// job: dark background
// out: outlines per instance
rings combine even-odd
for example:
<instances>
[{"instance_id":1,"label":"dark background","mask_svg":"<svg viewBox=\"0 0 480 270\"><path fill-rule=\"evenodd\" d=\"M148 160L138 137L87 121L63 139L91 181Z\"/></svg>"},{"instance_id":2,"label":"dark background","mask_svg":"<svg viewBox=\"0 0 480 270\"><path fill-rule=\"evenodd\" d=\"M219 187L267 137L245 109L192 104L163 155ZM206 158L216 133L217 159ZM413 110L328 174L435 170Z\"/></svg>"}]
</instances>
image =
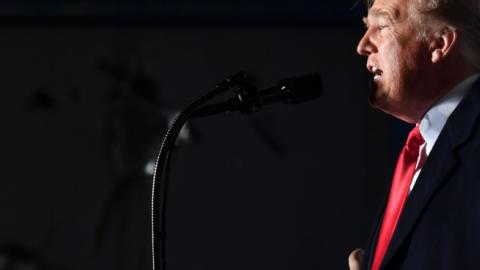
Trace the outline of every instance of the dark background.
<instances>
[{"instance_id":1,"label":"dark background","mask_svg":"<svg viewBox=\"0 0 480 270\"><path fill-rule=\"evenodd\" d=\"M325 93L321 99L297 106L273 105L254 115L246 116L235 113L191 121L173 157L169 200L167 253L168 269L347 269L347 256L352 249L363 247L404 134L404 127L395 120L369 107L366 100L370 75L365 72L365 59L356 55L355 47L363 31L361 19L366 7L353 1L241 1L235 0L171 1L2 1L0 8L1 133L0 232L0 269L25 269L25 265L43 269L150 269L150 193L151 177L144 173L145 165L155 154L169 118L194 98L235 72L242 70L254 75L260 88L274 85L280 79L315 71L322 73Z\"/></svg>"}]
</instances>

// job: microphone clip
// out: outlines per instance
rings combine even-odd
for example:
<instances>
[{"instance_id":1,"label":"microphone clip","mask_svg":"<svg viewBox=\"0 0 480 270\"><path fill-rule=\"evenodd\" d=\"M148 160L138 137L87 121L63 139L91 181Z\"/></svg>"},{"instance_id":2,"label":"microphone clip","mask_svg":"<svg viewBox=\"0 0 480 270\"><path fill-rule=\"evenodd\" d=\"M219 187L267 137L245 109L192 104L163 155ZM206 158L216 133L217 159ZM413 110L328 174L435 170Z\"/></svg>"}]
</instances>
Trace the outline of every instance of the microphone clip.
<instances>
[{"instance_id":1,"label":"microphone clip","mask_svg":"<svg viewBox=\"0 0 480 270\"><path fill-rule=\"evenodd\" d=\"M242 82L236 86L235 96L238 106L238 110L243 114L249 114L254 113L259 111L262 107L261 99L259 97L259 92L257 88L253 84L249 82Z\"/></svg>"}]
</instances>

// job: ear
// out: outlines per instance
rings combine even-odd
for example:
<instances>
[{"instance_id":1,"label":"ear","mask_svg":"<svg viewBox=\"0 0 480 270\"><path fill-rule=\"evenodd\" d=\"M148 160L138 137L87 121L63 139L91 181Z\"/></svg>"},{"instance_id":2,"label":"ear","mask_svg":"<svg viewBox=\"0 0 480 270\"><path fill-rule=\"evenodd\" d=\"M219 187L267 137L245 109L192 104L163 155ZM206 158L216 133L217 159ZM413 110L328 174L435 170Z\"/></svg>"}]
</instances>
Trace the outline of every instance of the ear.
<instances>
[{"instance_id":1,"label":"ear","mask_svg":"<svg viewBox=\"0 0 480 270\"><path fill-rule=\"evenodd\" d=\"M449 27L445 27L433 37L433 39L430 44L431 58L432 63L437 63L441 61L447 57L451 52L453 48L457 45L458 41L458 34L456 29Z\"/></svg>"}]
</instances>

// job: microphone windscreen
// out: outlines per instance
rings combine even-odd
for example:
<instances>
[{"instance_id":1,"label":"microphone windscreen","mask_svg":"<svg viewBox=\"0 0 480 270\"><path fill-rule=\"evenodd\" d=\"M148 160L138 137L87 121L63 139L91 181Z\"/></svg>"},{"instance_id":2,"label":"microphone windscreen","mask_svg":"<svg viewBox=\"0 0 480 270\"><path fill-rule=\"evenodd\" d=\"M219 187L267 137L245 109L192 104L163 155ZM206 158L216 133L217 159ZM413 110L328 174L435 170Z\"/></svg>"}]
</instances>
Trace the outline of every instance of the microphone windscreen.
<instances>
[{"instance_id":1,"label":"microphone windscreen","mask_svg":"<svg viewBox=\"0 0 480 270\"><path fill-rule=\"evenodd\" d=\"M319 73L312 73L304 75L282 80L279 83L279 85L282 90L284 97L283 102L288 103L295 104L304 102L320 97L323 91L322 81L321 77Z\"/></svg>"}]
</instances>

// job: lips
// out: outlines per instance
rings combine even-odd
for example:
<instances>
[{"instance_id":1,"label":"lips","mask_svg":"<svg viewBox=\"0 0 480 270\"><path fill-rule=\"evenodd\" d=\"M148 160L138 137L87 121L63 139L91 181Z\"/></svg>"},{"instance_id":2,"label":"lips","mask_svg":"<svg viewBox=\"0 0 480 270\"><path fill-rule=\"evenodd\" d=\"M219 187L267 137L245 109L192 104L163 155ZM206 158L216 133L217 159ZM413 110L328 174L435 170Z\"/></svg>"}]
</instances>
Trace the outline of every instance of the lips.
<instances>
[{"instance_id":1,"label":"lips","mask_svg":"<svg viewBox=\"0 0 480 270\"><path fill-rule=\"evenodd\" d=\"M372 71L374 75L374 80L378 80L381 76L383 73L384 72L380 69L375 67L372 70Z\"/></svg>"},{"instance_id":2,"label":"lips","mask_svg":"<svg viewBox=\"0 0 480 270\"><path fill-rule=\"evenodd\" d=\"M382 76L383 72L380 68L375 65L371 64L368 64L367 67L368 70L374 75L373 80L378 80Z\"/></svg>"}]
</instances>

